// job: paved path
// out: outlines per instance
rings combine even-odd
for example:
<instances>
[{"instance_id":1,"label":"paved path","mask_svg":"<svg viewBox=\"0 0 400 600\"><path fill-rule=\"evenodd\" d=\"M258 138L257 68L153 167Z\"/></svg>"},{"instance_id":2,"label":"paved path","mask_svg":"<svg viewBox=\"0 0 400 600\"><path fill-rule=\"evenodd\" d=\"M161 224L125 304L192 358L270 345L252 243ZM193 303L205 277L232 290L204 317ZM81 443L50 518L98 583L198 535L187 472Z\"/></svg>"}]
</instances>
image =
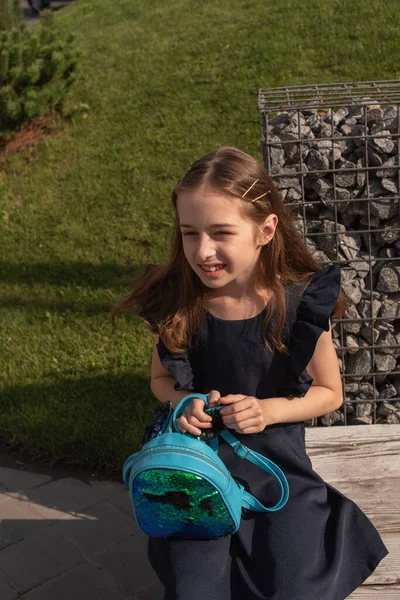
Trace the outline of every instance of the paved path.
<instances>
[{"instance_id":1,"label":"paved path","mask_svg":"<svg viewBox=\"0 0 400 600\"><path fill-rule=\"evenodd\" d=\"M0 600L163 600L162 588L147 560L147 537L138 529L134 519L127 490L122 482L88 478L73 471L35 467L35 472L19 459L11 458L0 452Z\"/></svg>"}]
</instances>

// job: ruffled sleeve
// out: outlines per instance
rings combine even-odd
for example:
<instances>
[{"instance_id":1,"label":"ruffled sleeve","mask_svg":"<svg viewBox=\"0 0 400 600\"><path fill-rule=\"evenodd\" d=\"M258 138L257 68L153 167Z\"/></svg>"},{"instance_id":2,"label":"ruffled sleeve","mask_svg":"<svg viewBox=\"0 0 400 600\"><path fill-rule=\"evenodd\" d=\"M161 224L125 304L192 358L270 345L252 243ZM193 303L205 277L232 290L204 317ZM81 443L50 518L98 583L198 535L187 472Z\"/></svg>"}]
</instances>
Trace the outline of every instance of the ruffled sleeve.
<instances>
[{"instance_id":1,"label":"ruffled sleeve","mask_svg":"<svg viewBox=\"0 0 400 600\"><path fill-rule=\"evenodd\" d=\"M312 384L313 378L307 373L306 368L314 353L318 339L323 332L329 330L329 321L339 296L340 288L340 264L330 264L320 271L316 272L311 278L310 282L304 292L298 306L296 318L290 335L289 352L285 373L280 392L283 396L293 395L298 396L304 396Z\"/></svg>"},{"instance_id":2,"label":"ruffled sleeve","mask_svg":"<svg viewBox=\"0 0 400 600\"><path fill-rule=\"evenodd\" d=\"M194 377L188 354L188 352L178 353L171 353L160 338L157 344L157 348L160 359L163 366L177 381L173 388L178 391L185 390L194 390L194 386L193 381Z\"/></svg>"}]
</instances>

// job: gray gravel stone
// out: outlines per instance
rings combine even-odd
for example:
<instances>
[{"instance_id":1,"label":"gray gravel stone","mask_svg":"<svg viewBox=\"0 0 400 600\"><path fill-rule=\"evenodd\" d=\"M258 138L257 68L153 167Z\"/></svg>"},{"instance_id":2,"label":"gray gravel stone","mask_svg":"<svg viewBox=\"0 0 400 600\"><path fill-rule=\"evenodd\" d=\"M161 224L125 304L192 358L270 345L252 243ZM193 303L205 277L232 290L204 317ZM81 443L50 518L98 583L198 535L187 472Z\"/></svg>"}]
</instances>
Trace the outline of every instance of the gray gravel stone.
<instances>
[{"instance_id":1,"label":"gray gravel stone","mask_svg":"<svg viewBox=\"0 0 400 600\"><path fill-rule=\"evenodd\" d=\"M383 229L379 231L373 232L373 237L378 245L387 244L392 244L397 241L400 237L400 220L397 216L392 219L389 219L384 225Z\"/></svg>"},{"instance_id":2,"label":"gray gravel stone","mask_svg":"<svg viewBox=\"0 0 400 600\"><path fill-rule=\"evenodd\" d=\"M338 144L333 142L329 140L323 140L314 142L312 147L325 156L330 160L332 160L336 161L340 159L341 155L341 148Z\"/></svg>"},{"instance_id":3,"label":"gray gravel stone","mask_svg":"<svg viewBox=\"0 0 400 600\"><path fill-rule=\"evenodd\" d=\"M354 333L356 334L360 332L361 326L361 320L360 315L356 307L350 301L346 307L344 318L349 320L349 322L344 322L343 327L344 331L350 333Z\"/></svg>"},{"instance_id":4,"label":"gray gravel stone","mask_svg":"<svg viewBox=\"0 0 400 600\"><path fill-rule=\"evenodd\" d=\"M397 393L396 389L393 384L389 383L391 384L387 384L380 390L379 395L380 398L390 398L394 397L398 394Z\"/></svg>"},{"instance_id":5,"label":"gray gravel stone","mask_svg":"<svg viewBox=\"0 0 400 600\"><path fill-rule=\"evenodd\" d=\"M393 334L388 331L381 333L379 340L379 345L382 346L392 346L390 347L386 348L382 347L380 347L379 352L389 354L396 356L395 348L393 346L396 346L397 341Z\"/></svg>"},{"instance_id":6,"label":"gray gravel stone","mask_svg":"<svg viewBox=\"0 0 400 600\"><path fill-rule=\"evenodd\" d=\"M358 344L358 340L354 335L350 334L349 334L345 336L345 344L347 348L347 353L352 354L356 353L359 349ZM358 390L358 386L357 384L357 388Z\"/></svg>"},{"instance_id":7,"label":"gray gravel stone","mask_svg":"<svg viewBox=\"0 0 400 600\"><path fill-rule=\"evenodd\" d=\"M346 358L346 373L353 374L358 377L363 375L370 372L372 367L372 361L371 354L370 350L364 349L360 349L358 352L352 355L348 355ZM360 381L363 377L359 377ZM357 380L355 376L354 379Z\"/></svg>"},{"instance_id":8,"label":"gray gravel stone","mask_svg":"<svg viewBox=\"0 0 400 600\"><path fill-rule=\"evenodd\" d=\"M378 329L370 327L372 326L370 325L369 325L365 327L362 327L360 332L363 337L364 340L370 345L371 345L375 344L379 337L380 333Z\"/></svg>"},{"instance_id":9,"label":"gray gravel stone","mask_svg":"<svg viewBox=\"0 0 400 600\"><path fill-rule=\"evenodd\" d=\"M356 174L351 172L351 170L354 170L356 166L353 162L345 161L340 164L340 170L347 171L342 173L338 172L335 173L336 185L345 188L355 185L356 181Z\"/></svg>"},{"instance_id":10,"label":"gray gravel stone","mask_svg":"<svg viewBox=\"0 0 400 600\"><path fill-rule=\"evenodd\" d=\"M372 404L362 403L360 402L356 404L356 411L355 418L352 424L364 424L368 425L372 424ZM356 401L360 399L357 396Z\"/></svg>"},{"instance_id":11,"label":"gray gravel stone","mask_svg":"<svg viewBox=\"0 0 400 600\"><path fill-rule=\"evenodd\" d=\"M371 215L377 217L378 221L374 222L379 225L379 220L386 220L392 218L398 213L399 207L398 201L391 197L387 196L386 198L382 198L378 200L371 201L370 205L370 209Z\"/></svg>"},{"instance_id":12,"label":"gray gravel stone","mask_svg":"<svg viewBox=\"0 0 400 600\"><path fill-rule=\"evenodd\" d=\"M383 317L387 319L394 319L400 317L400 299L399 295L394 294L393 297L389 297L385 294L382 294L382 303L380 311L379 316Z\"/></svg>"},{"instance_id":13,"label":"gray gravel stone","mask_svg":"<svg viewBox=\"0 0 400 600\"><path fill-rule=\"evenodd\" d=\"M350 260L352 259L359 258L359 253L361 246L361 239L360 235L356 233L351 234L347 233L338 235L338 240L339 248L344 257ZM355 268L358 269L357 263L354 263ZM360 271L362 268L360 266Z\"/></svg>"},{"instance_id":14,"label":"gray gravel stone","mask_svg":"<svg viewBox=\"0 0 400 600\"><path fill-rule=\"evenodd\" d=\"M386 178L382 178L381 181L382 187L386 190L393 194L398 194L398 189L396 181L393 179Z\"/></svg>"},{"instance_id":15,"label":"gray gravel stone","mask_svg":"<svg viewBox=\"0 0 400 600\"><path fill-rule=\"evenodd\" d=\"M384 152L389 153L394 149L394 142L391 137L391 134L389 130L383 130L378 133L374 134L373 142L378 148Z\"/></svg>"},{"instance_id":16,"label":"gray gravel stone","mask_svg":"<svg viewBox=\"0 0 400 600\"><path fill-rule=\"evenodd\" d=\"M342 288L347 297L355 304L357 305L360 301L362 297L362 292L365 288L365 284L363 279L356 279L342 286Z\"/></svg>"},{"instance_id":17,"label":"gray gravel stone","mask_svg":"<svg viewBox=\"0 0 400 600\"><path fill-rule=\"evenodd\" d=\"M382 305L381 301L377 299L373 299L372 304L369 299L362 299L358 306L358 309L363 318L371 318L379 316L379 311Z\"/></svg>"},{"instance_id":18,"label":"gray gravel stone","mask_svg":"<svg viewBox=\"0 0 400 600\"><path fill-rule=\"evenodd\" d=\"M387 161L382 164L381 168L376 170L376 176L380 178L384 178L395 177L397 173L398 169L393 167L396 167L397 163L397 156L392 156L394 157L390 157Z\"/></svg>"},{"instance_id":19,"label":"gray gravel stone","mask_svg":"<svg viewBox=\"0 0 400 600\"><path fill-rule=\"evenodd\" d=\"M392 356L388 354L383 354L375 353L375 364L377 372L383 372L392 371L396 369L396 359Z\"/></svg>"},{"instance_id":20,"label":"gray gravel stone","mask_svg":"<svg viewBox=\"0 0 400 600\"><path fill-rule=\"evenodd\" d=\"M359 387L358 396L359 398L364 399L374 399L374 387L371 383L367 382L362 382ZM375 390L375 397L376 399L379 395Z\"/></svg>"},{"instance_id":21,"label":"gray gravel stone","mask_svg":"<svg viewBox=\"0 0 400 600\"><path fill-rule=\"evenodd\" d=\"M329 168L329 161L327 157L319 152L318 150L311 148L307 157L307 165L310 170L316 170L321 171L319 174L321 177L326 174L326 172Z\"/></svg>"},{"instance_id":22,"label":"gray gravel stone","mask_svg":"<svg viewBox=\"0 0 400 600\"><path fill-rule=\"evenodd\" d=\"M375 109L368 110L367 113L367 124L369 127L381 121L383 118L384 111L380 108L373 108Z\"/></svg>"}]
</instances>

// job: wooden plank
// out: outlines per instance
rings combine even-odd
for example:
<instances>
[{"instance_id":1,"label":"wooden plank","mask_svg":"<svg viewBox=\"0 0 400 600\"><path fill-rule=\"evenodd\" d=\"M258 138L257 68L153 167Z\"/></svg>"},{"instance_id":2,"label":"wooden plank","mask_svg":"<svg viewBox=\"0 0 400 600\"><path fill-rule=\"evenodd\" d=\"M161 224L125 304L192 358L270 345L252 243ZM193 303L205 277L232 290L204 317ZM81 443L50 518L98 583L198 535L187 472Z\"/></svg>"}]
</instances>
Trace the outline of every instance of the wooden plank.
<instances>
[{"instance_id":1,"label":"wooden plank","mask_svg":"<svg viewBox=\"0 0 400 600\"><path fill-rule=\"evenodd\" d=\"M400 479L389 478L384 480L367 479L363 481L350 481L328 482L326 475L323 479L344 495L354 501L367 515L381 534L384 532L400 532L400 508L399 503ZM374 473L369 473L370 478ZM321 469L320 474L322 477Z\"/></svg>"},{"instance_id":2,"label":"wooden plank","mask_svg":"<svg viewBox=\"0 0 400 600\"><path fill-rule=\"evenodd\" d=\"M348 600L400 600L400 586L378 586L362 585L354 592L349 596L348 595Z\"/></svg>"},{"instance_id":3,"label":"wooden plank","mask_svg":"<svg viewBox=\"0 0 400 600\"><path fill-rule=\"evenodd\" d=\"M371 472L374 480L381 480L388 478L395 478L400 479L400 425L373 425L371 426L357 426L322 428L306 428L306 448L314 469L328 482L363 481L371 478Z\"/></svg>"},{"instance_id":4,"label":"wooden plank","mask_svg":"<svg viewBox=\"0 0 400 600\"><path fill-rule=\"evenodd\" d=\"M325 481L356 503L366 514L380 533L389 552L374 572L362 586L349 597L353 600L369 600L375 598L393 598L400 600L400 508L398 500L400 488L400 425L373 425L324 428L306 428L306 448L314 469Z\"/></svg>"},{"instance_id":5,"label":"wooden plank","mask_svg":"<svg viewBox=\"0 0 400 600\"><path fill-rule=\"evenodd\" d=\"M395 442L400 440L400 424L395 424L391 425L367 425L345 426L321 427L306 427L306 438L312 443L322 441L327 444L338 442L339 443L363 443L366 441L382 442L391 441Z\"/></svg>"},{"instance_id":6,"label":"wooden plank","mask_svg":"<svg viewBox=\"0 0 400 600\"><path fill-rule=\"evenodd\" d=\"M389 553L381 562L376 569L364 583L367 585L398 585L400 582L400 533L396 532L394 533L385 533L381 534L382 539L389 552Z\"/></svg>"}]
</instances>

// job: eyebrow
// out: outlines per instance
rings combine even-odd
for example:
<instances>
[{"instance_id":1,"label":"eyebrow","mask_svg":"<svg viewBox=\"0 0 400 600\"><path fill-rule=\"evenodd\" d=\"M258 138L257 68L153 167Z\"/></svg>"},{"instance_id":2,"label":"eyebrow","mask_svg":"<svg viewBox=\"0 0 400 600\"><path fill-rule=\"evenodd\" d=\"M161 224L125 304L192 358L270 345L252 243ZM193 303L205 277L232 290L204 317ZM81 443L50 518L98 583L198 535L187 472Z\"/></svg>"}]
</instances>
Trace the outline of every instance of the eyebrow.
<instances>
[{"instance_id":1,"label":"eyebrow","mask_svg":"<svg viewBox=\"0 0 400 600\"><path fill-rule=\"evenodd\" d=\"M221 227L225 227L238 228L238 226L233 224L228 223L225 223L221 224L215 224L211 225L211 228ZM188 224L182 224L184 223L180 224L180 227L184 227L188 228L195 229L194 227Z\"/></svg>"}]
</instances>

